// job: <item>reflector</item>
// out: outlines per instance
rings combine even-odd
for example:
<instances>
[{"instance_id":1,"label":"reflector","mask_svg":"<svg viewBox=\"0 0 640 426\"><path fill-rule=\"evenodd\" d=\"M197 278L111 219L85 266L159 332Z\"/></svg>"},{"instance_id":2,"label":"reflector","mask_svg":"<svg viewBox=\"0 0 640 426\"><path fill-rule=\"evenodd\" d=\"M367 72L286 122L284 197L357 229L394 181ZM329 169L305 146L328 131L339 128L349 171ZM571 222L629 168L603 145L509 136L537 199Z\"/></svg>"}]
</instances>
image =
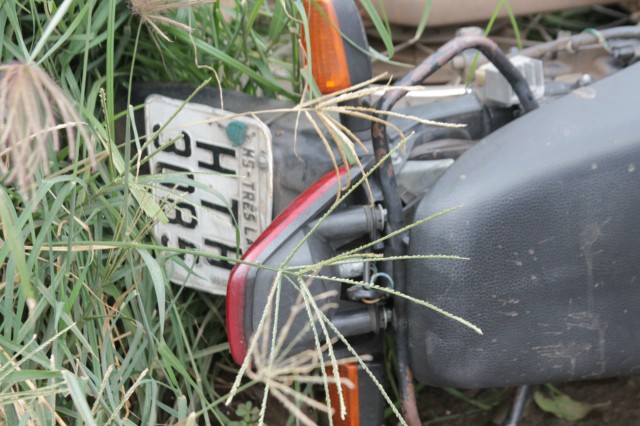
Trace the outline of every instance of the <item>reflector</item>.
<instances>
[{"instance_id":1,"label":"reflector","mask_svg":"<svg viewBox=\"0 0 640 426\"><path fill-rule=\"evenodd\" d=\"M342 38L339 28L339 23L335 8L331 0L311 0L304 3L308 19L309 42L312 73L315 81L321 93L328 94L351 87L348 63ZM303 44L306 50L306 34L303 30Z\"/></svg>"},{"instance_id":2,"label":"reflector","mask_svg":"<svg viewBox=\"0 0 640 426\"><path fill-rule=\"evenodd\" d=\"M339 397L337 384L333 383L328 384L331 404L333 410L332 419L334 426L360 426L359 396L358 367L354 362L347 364L338 365L338 371L341 378L349 381L352 386L347 386L343 382L341 388L347 413L344 420L341 418ZM326 367L327 377L333 377L333 369L330 367Z\"/></svg>"}]
</instances>

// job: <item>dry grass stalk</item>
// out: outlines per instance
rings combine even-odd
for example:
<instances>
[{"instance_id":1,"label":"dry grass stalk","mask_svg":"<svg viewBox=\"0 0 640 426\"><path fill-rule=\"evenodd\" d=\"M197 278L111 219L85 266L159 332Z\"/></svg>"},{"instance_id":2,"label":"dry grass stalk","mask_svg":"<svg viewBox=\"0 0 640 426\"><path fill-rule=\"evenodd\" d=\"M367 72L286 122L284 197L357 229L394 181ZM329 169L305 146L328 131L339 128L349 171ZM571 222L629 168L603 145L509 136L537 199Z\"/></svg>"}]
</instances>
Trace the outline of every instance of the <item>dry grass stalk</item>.
<instances>
[{"instance_id":1,"label":"dry grass stalk","mask_svg":"<svg viewBox=\"0 0 640 426\"><path fill-rule=\"evenodd\" d=\"M56 152L62 147L60 132L64 129L71 159L76 151L76 128L84 141L92 164L95 168L96 161L90 136L72 103L60 87L36 63L26 63L15 62L0 66L0 174L6 177L6 183L15 183L24 196L32 192L36 174L40 171L46 176L49 172L49 154L52 147Z\"/></svg>"},{"instance_id":2,"label":"dry grass stalk","mask_svg":"<svg viewBox=\"0 0 640 426\"><path fill-rule=\"evenodd\" d=\"M353 357L337 359L333 351L333 345L340 339L328 330L324 323L326 319L324 313L337 307L334 303L317 303L336 295L335 289L320 294L312 295L307 287L312 280L298 282L300 289L297 300L292 307L286 320L281 328L277 326L278 296L273 304L268 304L263 316L264 322L256 332L258 336L249 355L251 367L244 372L248 379L265 384L265 395L271 395L293 414L301 424L312 426L316 424L314 420L308 416L305 407L330 416L335 407L331 407L328 400L323 402L314 399L294 389L294 384L303 385L324 385L326 392L328 384L336 384L341 393L342 386L352 389L353 383L337 375L337 367L342 364L357 362L357 358ZM306 334L307 338L311 332L315 337L315 347L298 352L294 351L294 347ZM292 336L294 324L302 321L306 324ZM338 403L342 412L346 413L342 396L340 394ZM264 405L261 412L261 424L264 422ZM332 366L333 375L324 369ZM369 360L368 355L363 355L361 359ZM280 282L274 285L284 285Z\"/></svg>"},{"instance_id":3,"label":"dry grass stalk","mask_svg":"<svg viewBox=\"0 0 640 426\"><path fill-rule=\"evenodd\" d=\"M189 33L193 30L187 25L166 16L166 14L181 8L193 8L214 3L218 0L130 0L130 7L134 14L138 15L143 23L169 43L172 40L160 29L159 25L167 25Z\"/></svg>"}]
</instances>

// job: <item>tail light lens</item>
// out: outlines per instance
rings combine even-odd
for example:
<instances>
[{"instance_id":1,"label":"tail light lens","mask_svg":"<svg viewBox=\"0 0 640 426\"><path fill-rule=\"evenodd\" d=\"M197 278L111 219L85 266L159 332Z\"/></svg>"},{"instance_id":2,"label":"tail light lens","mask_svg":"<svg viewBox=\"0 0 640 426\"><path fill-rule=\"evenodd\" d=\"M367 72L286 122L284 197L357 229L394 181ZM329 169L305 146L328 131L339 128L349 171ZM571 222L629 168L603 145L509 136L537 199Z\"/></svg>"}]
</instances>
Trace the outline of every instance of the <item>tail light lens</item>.
<instances>
[{"instance_id":1,"label":"tail light lens","mask_svg":"<svg viewBox=\"0 0 640 426\"><path fill-rule=\"evenodd\" d=\"M303 226L328 208L335 199L341 185L346 183L348 168L343 167L337 172L330 172L300 195L279 215L246 252L242 258L245 262L268 264L277 267L291 248L291 241L299 235ZM247 354L249 340L266 306L266 298L260 296L266 294L273 283L267 271L257 267L242 263L237 263L231 272L227 288L226 311L226 321L231 353L235 362L241 364ZM258 279L260 274L264 275Z\"/></svg>"},{"instance_id":2,"label":"tail light lens","mask_svg":"<svg viewBox=\"0 0 640 426\"><path fill-rule=\"evenodd\" d=\"M329 383L329 393L332 409L333 407L332 422L334 426L358 426L362 423L360 422L359 379L359 372L358 365L354 363L348 364L342 364L338 366L338 373L341 378L349 380L352 386L348 387L343 384L341 386L341 392L343 397L347 415L344 419L341 417L340 408L340 397L338 391L338 383ZM327 366L326 370L329 377L333 377L333 369Z\"/></svg>"},{"instance_id":3,"label":"tail light lens","mask_svg":"<svg viewBox=\"0 0 640 426\"><path fill-rule=\"evenodd\" d=\"M305 9L308 19L310 50L312 61L312 71L314 79L322 94L326 94L345 89L351 86L348 65L341 35L339 29L339 24L335 9L331 0L318 0L314 1L305 1Z\"/></svg>"}]
</instances>

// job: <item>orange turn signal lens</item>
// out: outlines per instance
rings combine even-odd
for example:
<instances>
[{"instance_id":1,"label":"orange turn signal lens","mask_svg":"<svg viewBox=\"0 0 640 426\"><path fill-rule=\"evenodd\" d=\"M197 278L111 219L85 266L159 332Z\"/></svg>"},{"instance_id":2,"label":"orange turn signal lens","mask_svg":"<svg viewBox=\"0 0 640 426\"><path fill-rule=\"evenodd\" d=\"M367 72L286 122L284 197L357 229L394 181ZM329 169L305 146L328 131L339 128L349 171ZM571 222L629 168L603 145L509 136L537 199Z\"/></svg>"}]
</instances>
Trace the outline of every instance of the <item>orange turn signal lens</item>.
<instances>
[{"instance_id":1,"label":"orange turn signal lens","mask_svg":"<svg viewBox=\"0 0 640 426\"><path fill-rule=\"evenodd\" d=\"M328 94L348 88L351 84L348 65L338 20L332 0L305 0L304 4L308 19L309 42L312 72L315 81L321 93ZM303 43L306 51L306 37L303 32Z\"/></svg>"},{"instance_id":2,"label":"orange turn signal lens","mask_svg":"<svg viewBox=\"0 0 640 426\"><path fill-rule=\"evenodd\" d=\"M341 378L349 381L352 386L348 386L343 382L341 388L346 409L346 414L345 419L341 419L340 406L340 401L338 391L337 384L333 383L329 383L329 393L332 409L333 409L332 420L335 426L360 426L359 398L358 367L354 362L349 364L342 364L338 366L338 371ZM326 370L329 377L333 377L333 369L327 366Z\"/></svg>"}]
</instances>

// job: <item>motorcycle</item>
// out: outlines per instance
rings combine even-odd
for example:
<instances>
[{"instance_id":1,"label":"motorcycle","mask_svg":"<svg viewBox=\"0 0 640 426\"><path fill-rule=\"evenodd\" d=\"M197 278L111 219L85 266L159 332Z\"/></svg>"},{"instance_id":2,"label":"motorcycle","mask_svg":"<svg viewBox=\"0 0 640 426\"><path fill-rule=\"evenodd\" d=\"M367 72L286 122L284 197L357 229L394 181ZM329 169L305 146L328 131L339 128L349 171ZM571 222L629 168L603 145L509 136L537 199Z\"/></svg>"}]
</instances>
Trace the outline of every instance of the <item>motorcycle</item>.
<instances>
[{"instance_id":1,"label":"motorcycle","mask_svg":"<svg viewBox=\"0 0 640 426\"><path fill-rule=\"evenodd\" d=\"M585 33L533 46L509 58L486 37L466 36L453 38L389 89L356 99L348 94L351 86L362 87L372 78L365 36L355 4L348 2L319 2L334 27L323 32L337 37L311 48L314 64L329 65L327 74L316 76L319 88L339 91L341 122L322 134L307 112L283 102L205 88L196 93L181 85L139 83L134 89L133 101L145 104L144 126L157 148L166 147L149 161L151 172L185 174L193 183L166 180L162 185L191 198L214 215L208 219L189 203L178 200L167 224L158 224L154 232L163 245L206 250L219 255L214 259L198 259L185 254L172 272L174 281L216 293L226 291L229 344L233 359L248 373L260 363L293 363L303 371L307 365L326 367L325 390L334 409L333 425L381 424L385 397L378 389L385 384L385 334L395 337L398 385L402 399L402 416L409 425L420 424L412 383L461 388L518 387L515 402L504 424L518 424L531 385L636 374L639 370L640 333L634 322L640 314L636 300L640 295L640 187L638 179L640 148L636 101L640 97L638 53L640 27L621 27ZM449 96L392 108L442 66L468 49L480 51L490 62L478 68L475 85ZM583 77L568 81L545 79L544 62L564 49L574 52L593 44L605 46L610 74L596 82ZM339 144L327 146L339 130L362 143L350 158Z\"/></svg>"}]
</instances>

